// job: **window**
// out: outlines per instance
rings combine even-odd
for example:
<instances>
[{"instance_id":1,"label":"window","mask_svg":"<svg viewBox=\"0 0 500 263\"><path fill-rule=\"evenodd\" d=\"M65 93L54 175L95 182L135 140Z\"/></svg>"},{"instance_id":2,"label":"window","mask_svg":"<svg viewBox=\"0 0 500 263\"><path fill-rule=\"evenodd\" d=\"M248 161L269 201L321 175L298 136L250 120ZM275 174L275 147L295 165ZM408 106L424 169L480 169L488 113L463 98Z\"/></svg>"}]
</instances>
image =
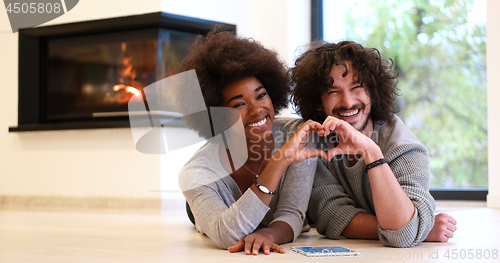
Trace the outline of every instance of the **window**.
<instances>
[{"instance_id":1,"label":"window","mask_svg":"<svg viewBox=\"0 0 500 263\"><path fill-rule=\"evenodd\" d=\"M395 62L396 69L400 72L399 87L401 95L398 99L399 111L398 115L427 148L431 159L431 188L460 190L464 192L478 191L484 193L480 199L485 199L488 183L486 69L486 0L441 0L421 1L393 0L383 1L371 0L349 1L328 0L319 2L318 7L322 5L323 39L334 42L345 39L355 41L364 45L377 48L387 58L392 58ZM313 7L313 19L319 9Z\"/></svg>"}]
</instances>

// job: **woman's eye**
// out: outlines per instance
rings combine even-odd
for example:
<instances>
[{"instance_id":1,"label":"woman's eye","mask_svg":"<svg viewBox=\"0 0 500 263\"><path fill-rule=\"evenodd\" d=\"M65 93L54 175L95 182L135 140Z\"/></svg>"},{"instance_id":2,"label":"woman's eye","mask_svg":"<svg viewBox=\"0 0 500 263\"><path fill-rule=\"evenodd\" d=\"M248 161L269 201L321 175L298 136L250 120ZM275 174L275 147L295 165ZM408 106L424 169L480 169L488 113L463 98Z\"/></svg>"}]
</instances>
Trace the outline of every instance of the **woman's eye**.
<instances>
[{"instance_id":1,"label":"woman's eye","mask_svg":"<svg viewBox=\"0 0 500 263\"><path fill-rule=\"evenodd\" d=\"M339 92L336 90L331 90L326 93L328 94L335 94Z\"/></svg>"},{"instance_id":2,"label":"woman's eye","mask_svg":"<svg viewBox=\"0 0 500 263\"><path fill-rule=\"evenodd\" d=\"M260 94L259 94L257 98L258 99L260 99L266 96L267 94L268 93L264 92Z\"/></svg>"},{"instance_id":3,"label":"woman's eye","mask_svg":"<svg viewBox=\"0 0 500 263\"><path fill-rule=\"evenodd\" d=\"M245 105L243 104L245 103L238 103L234 105L233 104L233 108L239 108Z\"/></svg>"}]
</instances>

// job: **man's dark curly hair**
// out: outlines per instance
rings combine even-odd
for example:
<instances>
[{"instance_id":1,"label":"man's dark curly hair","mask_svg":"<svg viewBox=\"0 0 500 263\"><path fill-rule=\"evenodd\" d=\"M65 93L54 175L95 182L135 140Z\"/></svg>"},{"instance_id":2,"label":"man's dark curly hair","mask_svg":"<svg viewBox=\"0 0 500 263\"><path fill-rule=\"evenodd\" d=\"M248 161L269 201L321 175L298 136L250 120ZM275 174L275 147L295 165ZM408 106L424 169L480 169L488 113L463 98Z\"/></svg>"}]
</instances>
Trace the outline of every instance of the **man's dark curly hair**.
<instances>
[{"instance_id":1,"label":"man's dark curly hair","mask_svg":"<svg viewBox=\"0 0 500 263\"><path fill-rule=\"evenodd\" d=\"M207 108L223 105L222 96L222 90L230 83L252 76L257 78L264 86L272 102L275 113L287 106L289 100L290 90L290 82L286 66L279 58L276 52L266 49L258 42L250 38L241 38L230 32L217 32L213 30L204 37L200 34L190 48L189 53L180 63L180 72L195 69L205 103ZM206 138L212 137L204 132L202 128L198 127L195 120L186 120L189 127L197 131L202 136Z\"/></svg>"},{"instance_id":2,"label":"man's dark curly hair","mask_svg":"<svg viewBox=\"0 0 500 263\"><path fill-rule=\"evenodd\" d=\"M292 91L292 99L295 111L305 119L311 119L321 123L326 119L325 113L321 109L321 96L333 83L333 79L328 76L331 71L333 65L346 65L346 62L351 62L352 67L359 83L366 86L371 100L371 117L373 121L385 121L390 119L397 110L395 100L399 90L397 87L399 73L393 68L394 64L392 59L383 59L380 53L377 49L364 47L360 44L350 41L344 41L337 43L329 43L320 41L312 43L311 48L300 56L295 62L295 66L290 69L291 80L294 87ZM347 68L343 76L348 75Z\"/></svg>"}]
</instances>

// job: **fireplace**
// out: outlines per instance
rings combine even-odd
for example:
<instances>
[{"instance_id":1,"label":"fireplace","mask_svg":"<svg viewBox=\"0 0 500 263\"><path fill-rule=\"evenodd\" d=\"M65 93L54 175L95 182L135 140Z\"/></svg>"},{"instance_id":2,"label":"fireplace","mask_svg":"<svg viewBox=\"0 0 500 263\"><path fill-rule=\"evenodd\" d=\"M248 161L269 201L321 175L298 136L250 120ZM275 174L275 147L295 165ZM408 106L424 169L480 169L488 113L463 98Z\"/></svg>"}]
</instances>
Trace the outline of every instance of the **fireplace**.
<instances>
[{"instance_id":1,"label":"fireplace","mask_svg":"<svg viewBox=\"0 0 500 263\"><path fill-rule=\"evenodd\" d=\"M178 62L187 54L189 46L198 34L205 34L217 25L220 30L237 31L234 25L162 13L149 14L26 29L19 30L19 86L18 127L9 127L9 131L23 131L46 130L100 128L129 127L128 114L128 103L135 94L149 92L146 96L154 100L156 96L165 98L165 94L150 94L158 91L144 88L150 84L177 73ZM170 114L172 119L179 117L175 112L172 98L172 105L166 105L162 114L168 119ZM173 125L183 126L182 122L169 122Z\"/></svg>"}]
</instances>

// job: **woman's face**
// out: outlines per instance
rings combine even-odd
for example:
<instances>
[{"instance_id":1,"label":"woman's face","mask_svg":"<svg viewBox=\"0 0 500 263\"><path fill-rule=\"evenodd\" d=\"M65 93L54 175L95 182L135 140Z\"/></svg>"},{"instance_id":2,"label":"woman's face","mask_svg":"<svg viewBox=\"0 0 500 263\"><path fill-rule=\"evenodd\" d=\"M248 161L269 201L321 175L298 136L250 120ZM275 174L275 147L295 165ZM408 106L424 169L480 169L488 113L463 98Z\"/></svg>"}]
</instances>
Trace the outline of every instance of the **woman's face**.
<instances>
[{"instance_id":1,"label":"woman's face","mask_svg":"<svg viewBox=\"0 0 500 263\"><path fill-rule=\"evenodd\" d=\"M224 106L237 109L240 113L244 125L245 135L247 139L254 143L262 142L262 140L267 140L271 135L272 129L272 125L274 118L274 110L272 102L266 90L260 81L254 77L248 77L228 84L222 91L223 103Z\"/></svg>"}]
</instances>

